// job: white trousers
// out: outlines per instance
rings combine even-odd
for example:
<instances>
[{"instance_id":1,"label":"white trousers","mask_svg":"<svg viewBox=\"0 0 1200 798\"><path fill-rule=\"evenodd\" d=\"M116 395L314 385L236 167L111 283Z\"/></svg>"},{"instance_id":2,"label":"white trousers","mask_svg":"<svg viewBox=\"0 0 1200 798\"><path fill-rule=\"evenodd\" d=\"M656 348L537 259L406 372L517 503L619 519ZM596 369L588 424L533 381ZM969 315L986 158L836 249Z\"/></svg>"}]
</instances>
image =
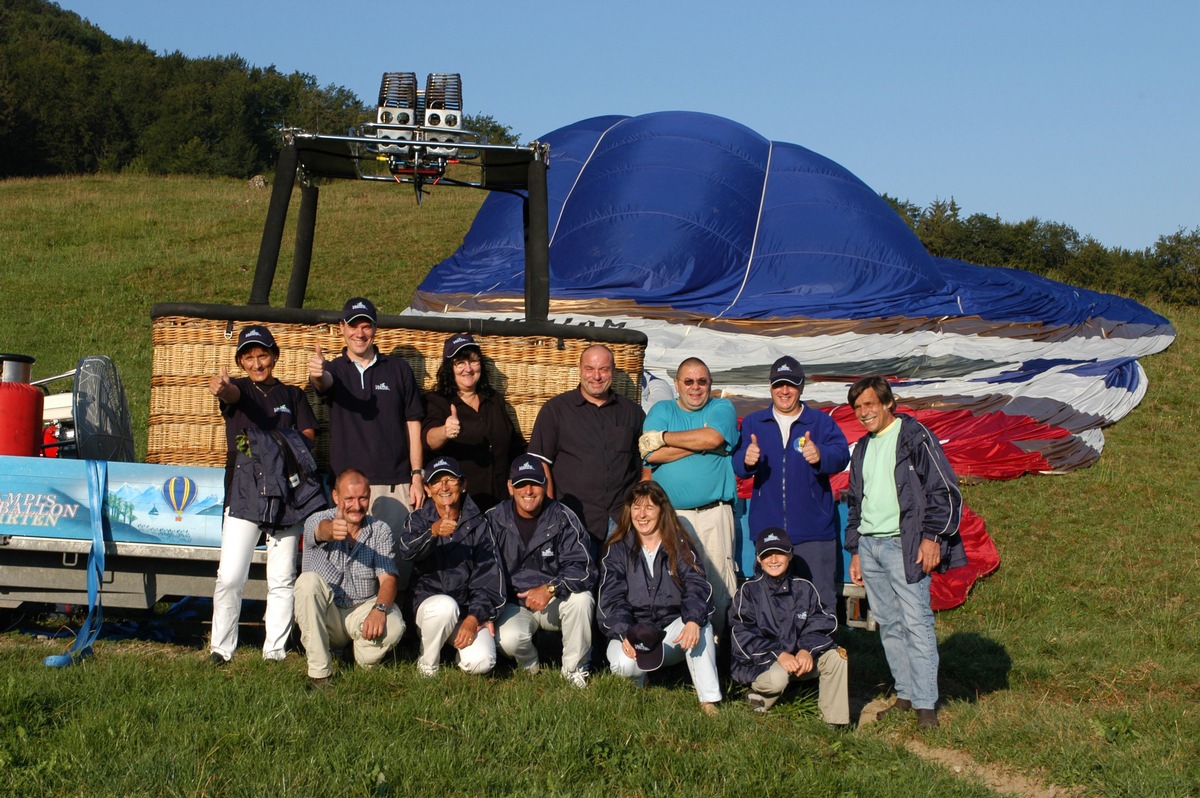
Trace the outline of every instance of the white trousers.
<instances>
[{"instance_id":1,"label":"white trousers","mask_svg":"<svg viewBox=\"0 0 1200 798\"><path fill-rule=\"evenodd\" d=\"M699 701L703 703L720 702L722 698L716 663L716 648L711 623L702 627L700 641L690 650L685 650L672 642L680 635L685 625L681 617L675 619L666 629L664 641L664 666L674 665L684 659L691 676ZM638 667L636 659L627 657L624 653L621 639L609 640L607 652L611 670L618 675L635 680L640 685L644 683L646 673Z\"/></svg>"},{"instance_id":2,"label":"white trousers","mask_svg":"<svg viewBox=\"0 0 1200 798\"><path fill-rule=\"evenodd\" d=\"M800 677L795 677L776 662L767 670L760 674L750 685L750 690L762 696L766 708L773 706L792 681L818 678L818 705L824 722L835 725L845 725L850 723L848 695L848 659L844 649L834 648L825 651L816 660L813 670Z\"/></svg>"},{"instance_id":3,"label":"white trousers","mask_svg":"<svg viewBox=\"0 0 1200 798\"><path fill-rule=\"evenodd\" d=\"M719 637L726 627L728 609L737 588L737 576L733 558L735 528L732 507L728 505L720 505L704 510L677 510L678 517L697 545L697 552L713 591L712 598L715 610L711 620L715 635Z\"/></svg>"},{"instance_id":4,"label":"white trousers","mask_svg":"<svg viewBox=\"0 0 1200 798\"><path fill-rule=\"evenodd\" d=\"M420 651L417 664L429 669L436 669L440 665L442 649L452 640L459 628L460 613L458 603L450 596L439 594L425 599L416 610L415 622L420 633ZM490 632L481 624L475 641L464 649L458 649L458 665L463 671L476 675L486 674L494 668L496 663L496 641Z\"/></svg>"},{"instance_id":5,"label":"white trousers","mask_svg":"<svg viewBox=\"0 0 1200 798\"><path fill-rule=\"evenodd\" d=\"M242 597L255 547L262 531L256 522L230 517L226 508L223 524L220 557L213 597L213 612L210 650L229 660L237 647ZM266 547L267 554L266 571L268 589L264 619L265 629L263 655L265 659L282 660L286 654L286 644L293 624L293 591L297 570L298 541L303 527L299 523L284 530L268 532Z\"/></svg>"},{"instance_id":6,"label":"white trousers","mask_svg":"<svg viewBox=\"0 0 1200 798\"><path fill-rule=\"evenodd\" d=\"M362 625L376 603L376 597L351 607L341 607L335 604L332 592L323 579L314 572L304 572L297 578L295 586L295 617L307 656L308 676L315 678L326 678L332 674L331 648L340 648L352 642L355 662L360 666L368 669L378 664L403 636L405 625L399 607L394 604L387 615L384 635L372 640L362 638Z\"/></svg>"},{"instance_id":7,"label":"white trousers","mask_svg":"<svg viewBox=\"0 0 1200 798\"><path fill-rule=\"evenodd\" d=\"M498 644L505 655L516 660L519 666L528 670L536 670L540 664L534 638L538 630L562 632L562 672L567 673L588 668L591 659L592 633L595 599L590 592L572 593L564 600L557 597L552 599L545 610L536 612L515 603L506 604L497 621Z\"/></svg>"}]
</instances>

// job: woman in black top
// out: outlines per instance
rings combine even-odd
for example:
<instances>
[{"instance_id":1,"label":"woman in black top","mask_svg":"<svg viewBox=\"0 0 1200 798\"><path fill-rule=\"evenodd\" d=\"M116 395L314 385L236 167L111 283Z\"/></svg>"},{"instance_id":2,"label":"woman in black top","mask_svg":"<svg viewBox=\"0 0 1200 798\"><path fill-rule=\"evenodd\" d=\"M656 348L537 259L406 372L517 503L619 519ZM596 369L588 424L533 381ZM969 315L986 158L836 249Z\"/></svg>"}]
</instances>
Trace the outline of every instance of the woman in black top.
<instances>
[{"instance_id":1,"label":"woman in black top","mask_svg":"<svg viewBox=\"0 0 1200 798\"><path fill-rule=\"evenodd\" d=\"M503 399L490 384L480 348L470 334L462 333L450 337L444 344L442 366L438 369L436 390L426 394L426 413L421 431L428 455L449 456L457 460L464 474L471 497L483 512L508 497L506 484L509 464L526 449L526 443L514 423Z\"/></svg>"}]
</instances>

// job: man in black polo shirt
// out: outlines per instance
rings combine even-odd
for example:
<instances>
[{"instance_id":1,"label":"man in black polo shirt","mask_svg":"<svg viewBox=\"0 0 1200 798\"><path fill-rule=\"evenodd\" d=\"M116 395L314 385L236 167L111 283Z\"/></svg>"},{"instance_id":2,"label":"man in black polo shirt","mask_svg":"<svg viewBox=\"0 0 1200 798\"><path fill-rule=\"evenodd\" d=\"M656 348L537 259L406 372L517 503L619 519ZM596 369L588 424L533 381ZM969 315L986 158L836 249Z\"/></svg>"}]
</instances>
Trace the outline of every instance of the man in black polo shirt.
<instances>
[{"instance_id":1,"label":"man in black polo shirt","mask_svg":"<svg viewBox=\"0 0 1200 798\"><path fill-rule=\"evenodd\" d=\"M381 353L375 345L377 311L371 300L359 296L346 301L339 328L346 344L339 357L327 362L319 346L309 362L310 382L329 408L330 466L335 475L353 467L365 474L370 482L371 515L385 522L396 533L403 528L409 512L424 502L422 475L423 456L420 435L423 408L413 372L404 359ZM401 588L407 587L409 569L399 564Z\"/></svg>"},{"instance_id":2,"label":"man in black polo shirt","mask_svg":"<svg viewBox=\"0 0 1200 798\"><path fill-rule=\"evenodd\" d=\"M591 537L600 544L607 539L610 527L619 518L625 496L641 475L641 462L637 443L646 414L640 406L611 390L615 361L612 350L598 343L584 350L580 362L580 386L546 401L535 422L528 451L550 464L555 497L572 509L583 521Z\"/></svg>"}]
</instances>

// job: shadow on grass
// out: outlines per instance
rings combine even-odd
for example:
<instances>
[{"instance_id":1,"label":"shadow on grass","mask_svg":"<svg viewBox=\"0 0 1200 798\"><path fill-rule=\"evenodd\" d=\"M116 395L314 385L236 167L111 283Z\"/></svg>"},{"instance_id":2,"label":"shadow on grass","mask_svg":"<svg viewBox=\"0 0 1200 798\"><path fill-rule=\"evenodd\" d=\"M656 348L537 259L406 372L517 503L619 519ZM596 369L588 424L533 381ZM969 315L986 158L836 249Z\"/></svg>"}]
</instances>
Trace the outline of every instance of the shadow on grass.
<instances>
[{"instance_id":1,"label":"shadow on grass","mask_svg":"<svg viewBox=\"0 0 1200 798\"><path fill-rule=\"evenodd\" d=\"M955 633L939 642L939 688L943 698L973 702L981 695L1008 689L1012 660L1005 647L990 639L974 633ZM852 693L865 697L889 691L893 683L878 634L853 629L853 633L843 635L839 640L850 654Z\"/></svg>"},{"instance_id":2,"label":"shadow on grass","mask_svg":"<svg viewBox=\"0 0 1200 798\"><path fill-rule=\"evenodd\" d=\"M1005 647L993 640L975 633L964 632L953 634L939 643L940 665L940 688L945 698L973 702L980 696L1010 688L1008 677L1012 667L1012 660Z\"/></svg>"}]
</instances>

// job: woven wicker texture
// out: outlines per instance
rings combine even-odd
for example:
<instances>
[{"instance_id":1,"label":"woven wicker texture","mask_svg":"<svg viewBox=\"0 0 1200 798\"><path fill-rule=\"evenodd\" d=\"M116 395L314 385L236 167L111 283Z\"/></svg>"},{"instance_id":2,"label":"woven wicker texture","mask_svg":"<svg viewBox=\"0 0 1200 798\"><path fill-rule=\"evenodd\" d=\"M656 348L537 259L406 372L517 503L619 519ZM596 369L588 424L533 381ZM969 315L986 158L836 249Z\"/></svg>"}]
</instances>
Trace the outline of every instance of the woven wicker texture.
<instances>
[{"instance_id":1,"label":"woven wicker texture","mask_svg":"<svg viewBox=\"0 0 1200 798\"><path fill-rule=\"evenodd\" d=\"M226 453L224 422L207 384L226 365L232 377L244 374L234 361L236 333L249 324L263 324L271 330L281 351L273 376L288 384L308 386L307 361L319 343L329 357L339 353L344 345L336 324L289 324L249 320L233 322L182 316L161 316L153 319L153 354L147 462L172 465L223 466ZM473 335L483 351L491 383L513 408L518 426L528 440L538 411L547 399L577 385L579 357L594 342L581 337ZM405 328L379 327L375 341L380 351L404 358L411 365L421 391L432 390L447 333ZM638 402L644 350L641 345L608 343L615 356L614 390ZM327 410L309 387L308 398L322 426L315 452L318 462L325 465L328 457Z\"/></svg>"}]
</instances>

